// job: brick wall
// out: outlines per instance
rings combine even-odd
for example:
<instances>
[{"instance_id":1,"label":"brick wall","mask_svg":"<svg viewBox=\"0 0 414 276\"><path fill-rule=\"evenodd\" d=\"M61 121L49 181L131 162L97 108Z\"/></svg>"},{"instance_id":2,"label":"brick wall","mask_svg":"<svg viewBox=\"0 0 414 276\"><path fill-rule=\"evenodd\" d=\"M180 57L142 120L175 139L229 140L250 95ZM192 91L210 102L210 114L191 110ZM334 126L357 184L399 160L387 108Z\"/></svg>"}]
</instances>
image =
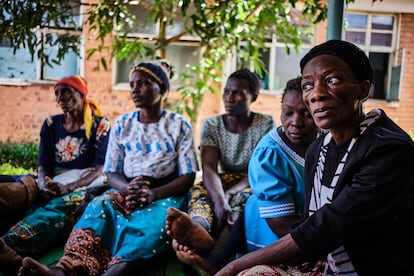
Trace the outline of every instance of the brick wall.
<instances>
[{"instance_id":1,"label":"brick wall","mask_svg":"<svg viewBox=\"0 0 414 276\"><path fill-rule=\"evenodd\" d=\"M0 141L38 141L40 127L45 117L62 112L54 101L53 85L18 86L0 85L0 101L3 118L0 124ZM414 131L414 77L414 32L414 14L404 14L402 19L400 47L406 49L401 99L397 103L369 102L365 105L365 109L382 108L406 131ZM121 91L112 89L112 67L110 63L106 72L100 63L101 55L95 55L85 62L83 67L84 75L88 82L89 92L89 98L94 99L101 105L106 116L112 121L122 113L132 111L134 107L129 95L129 91ZM197 145L201 121L210 116L222 113L223 104L219 95L208 94L203 102L197 123L193 128ZM273 115L277 123L279 123L280 105L280 97L271 95L261 94L252 106L252 110ZM85 37L85 47L89 48L95 46L97 42L92 33ZM318 41L324 39L326 31L326 23L315 33ZM169 98L170 103L180 99L176 92L171 92Z\"/></svg>"}]
</instances>

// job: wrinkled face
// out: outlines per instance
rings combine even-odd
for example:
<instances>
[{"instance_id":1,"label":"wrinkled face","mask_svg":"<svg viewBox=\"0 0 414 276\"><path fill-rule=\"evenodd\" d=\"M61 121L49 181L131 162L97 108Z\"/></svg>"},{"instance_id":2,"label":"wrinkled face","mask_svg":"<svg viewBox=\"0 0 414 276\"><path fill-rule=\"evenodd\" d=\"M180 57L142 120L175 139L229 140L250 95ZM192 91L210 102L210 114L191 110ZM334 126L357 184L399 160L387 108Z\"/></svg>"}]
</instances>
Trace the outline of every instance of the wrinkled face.
<instances>
[{"instance_id":1,"label":"wrinkled face","mask_svg":"<svg viewBox=\"0 0 414 276\"><path fill-rule=\"evenodd\" d=\"M56 100L59 105L64 113L70 112L76 110L82 111L83 109L83 95L72 87L65 84L60 84L56 86L55 91L54 90Z\"/></svg>"},{"instance_id":2,"label":"wrinkled face","mask_svg":"<svg viewBox=\"0 0 414 276\"><path fill-rule=\"evenodd\" d=\"M302 94L296 90L287 90L282 102L282 106L281 115L280 119L285 131L285 134L292 144L307 144L313 140L314 140L319 130L317 126L316 126L312 117L304 103L302 98Z\"/></svg>"},{"instance_id":3,"label":"wrinkled face","mask_svg":"<svg viewBox=\"0 0 414 276\"><path fill-rule=\"evenodd\" d=\"M237 115L246 114L247 111L249 111L252 100L252 95L249 90L249 84L247 80L238 78L231 78L227 80L226 85L224 89L223 96L226 114L231 115Z\"/></svg>"},{"instance_id":4,"label":"wrinkled face","mask_svg":"<svg viewBox=\"0 0 414 276\"><path fill-rule=\"evenodd\" d=\"M350 127L350 122L359 115L362 101L368 96L369 90L369 81L358 82L351 69L342 59L332 55L323 54L315 57L308 62L303 69L302 76L303 99L310 112L314 119L317 126L324 129L329 129L334 128L338 129Z\"/></svg>"},{"instance_id":5,"label":"wrinkled face","mask_svg":"<svg viewBox=\"0 0 414 276\"><path fill-rule=\"evenodd\" d=\"M130 91L131 97L134 103L137 108L149 108L155 105L160 104L163 95L161 91L160 85L156 82L154 78L148 74L142 71L136 71L132 73L130 80L130 86L131 90Z\"/></svg>"}]
</instances>

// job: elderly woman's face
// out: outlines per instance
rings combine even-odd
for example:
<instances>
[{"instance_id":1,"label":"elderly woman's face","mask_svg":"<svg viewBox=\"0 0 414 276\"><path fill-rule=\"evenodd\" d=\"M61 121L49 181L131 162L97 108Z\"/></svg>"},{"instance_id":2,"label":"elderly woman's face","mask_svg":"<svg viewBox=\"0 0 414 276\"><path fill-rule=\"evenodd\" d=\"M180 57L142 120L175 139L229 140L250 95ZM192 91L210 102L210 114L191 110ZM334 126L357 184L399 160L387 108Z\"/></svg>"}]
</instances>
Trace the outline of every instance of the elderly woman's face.
<instances>
[{"instance_id":1,"label":"elderly woman's face","mask_svg":"<svg viewBox=\"0 0 414 276\"><path fill-rule=\"evenodd\" d=\"M77 91L73 88L72 87L65 84L60 84L58 85L57 85L54 92L55 92L56 101L60 106L64 113L70 112L75 110L82 111L83 109L83 97L81 93Z\"/></svg>"},{"instance_id":2,"label":"elderly woman's face","mask_svg":"<svg viewBox=\"0 0 414 276\"><path fill-rule=\"evenodd\" d=\"M350 67L341 59L332 55L323 54L315 57L308 62L303 69L302 76L303 99L315 121L317 126L325 129L354 127L353 119L356 119L360 111L362 100L368 96L369 88L368 81L358 82Z\"/></svg>"}]
</instances>

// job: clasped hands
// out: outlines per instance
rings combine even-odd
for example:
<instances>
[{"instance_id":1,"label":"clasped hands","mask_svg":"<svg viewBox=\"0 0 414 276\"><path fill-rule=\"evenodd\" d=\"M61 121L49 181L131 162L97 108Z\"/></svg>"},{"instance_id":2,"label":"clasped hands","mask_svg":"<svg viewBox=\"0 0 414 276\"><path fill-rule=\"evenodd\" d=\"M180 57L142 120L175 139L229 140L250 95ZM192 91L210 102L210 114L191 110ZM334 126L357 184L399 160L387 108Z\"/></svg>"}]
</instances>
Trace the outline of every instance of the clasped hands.
<instances>
[{"instance_id":1,"label":"clasped hands","mask_svg":"<svg viewBox=\"0 0 414 276\"><path fill-rule=\"evenodd\" d=\"M143 176L138 176L133 179L123 188L121 192L115 191L111 193L111 197L120 208L121 208L124 213L128 214L137 209L142 208L150 204L154 201L154 192L150 188L150 181L144 180Z\"/></svg>"},{"instance_id":2,"label":"clasped hands","mask_svg":"<svg viewBox=\"0 0 414 276\"><path fill-rule=\"evenodd\" d=\"M62 184L58 182L54 182L51 177L45 176L44 185L44 186L40 191L40 197L44 200L48 201L52 199L57 197L62 196L71 192L71 188L67 185Z\"/></svg>"}]
</instances>

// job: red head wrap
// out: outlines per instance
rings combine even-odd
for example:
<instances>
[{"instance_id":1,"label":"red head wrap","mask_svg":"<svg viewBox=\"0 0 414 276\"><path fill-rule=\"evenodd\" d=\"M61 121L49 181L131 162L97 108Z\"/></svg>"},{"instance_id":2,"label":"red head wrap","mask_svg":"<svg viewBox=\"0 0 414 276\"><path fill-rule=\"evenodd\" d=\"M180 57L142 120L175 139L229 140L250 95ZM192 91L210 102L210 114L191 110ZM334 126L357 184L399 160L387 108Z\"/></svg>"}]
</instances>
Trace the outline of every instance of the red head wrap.
<instances>
[{"instance_id":1,"label":"red head wrap","mask_svg":"<svg viewBox=\"0 0 414 276\"><path fill-rule=\"evenodd\" d=\"M86 80L82 77L78 75L71 75L73 76L68 76L61 79L54 85L54 90L59 85L67 85L73 88L82 94L83 94L84 108L83 112L84 118L84 122L85 130L87 138L89 139L93 121L92 117L92 113L100 117L102 114L101 110L98 104L91 100L88 100L87 97L88 92Z\"/></svg>"},{"instance_id":2,"label":"red head wrap","mask_svg":"<svg viewBox=\"0 0 414 276\"><path fill-rule=\"evenodd\" d=\"M61 79L55 84L54 88L56 89L57 85L65 84L75 89L79 92L84 95L84 101L86 104L86 97L88 93L87 84L86 80L82 77L78 75L73 75L71 76L65 77Z\"/></svg>"}]
</instances>

